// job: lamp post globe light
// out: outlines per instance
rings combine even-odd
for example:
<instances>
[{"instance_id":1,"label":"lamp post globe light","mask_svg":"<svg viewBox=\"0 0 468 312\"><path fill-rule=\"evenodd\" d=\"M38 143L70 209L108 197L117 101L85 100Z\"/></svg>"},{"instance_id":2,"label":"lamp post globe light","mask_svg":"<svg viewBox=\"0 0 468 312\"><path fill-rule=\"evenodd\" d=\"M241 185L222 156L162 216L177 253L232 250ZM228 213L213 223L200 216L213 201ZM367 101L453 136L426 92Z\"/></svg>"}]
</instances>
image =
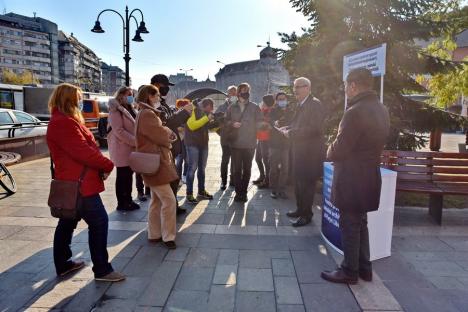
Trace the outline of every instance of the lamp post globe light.
<instances>
[{"instance_id":1,"label":"lamp post globe light","mask_svg":"<svg viewBox=\"0 0 468 312\"><path fill-rule=\"evenodd\" d=\"M126 86L130 86L129 63L131 58L130 55L130 28L131 20L132 18L135 22L137 28L135 35L132 40L136 42L143 42L144 40L142 39L140 34L145 34L149 33L146 27L144 20L143 12L139 9L134 9L129 13L128 5L126 6L125 13L125 17L115 10L111 9L107 9L103 10L98 14L94 27L90 30L95 33L103 33L105 32L101 25L99 19L101 15L105 12L111 12L115 13L121 17L123 24L123 50L125 53L124 57L125 63L125 81ZM134 15L135 12L139 12L141 16L141 20L139 24L137 19Z\"/></svg>"}]
</instances>

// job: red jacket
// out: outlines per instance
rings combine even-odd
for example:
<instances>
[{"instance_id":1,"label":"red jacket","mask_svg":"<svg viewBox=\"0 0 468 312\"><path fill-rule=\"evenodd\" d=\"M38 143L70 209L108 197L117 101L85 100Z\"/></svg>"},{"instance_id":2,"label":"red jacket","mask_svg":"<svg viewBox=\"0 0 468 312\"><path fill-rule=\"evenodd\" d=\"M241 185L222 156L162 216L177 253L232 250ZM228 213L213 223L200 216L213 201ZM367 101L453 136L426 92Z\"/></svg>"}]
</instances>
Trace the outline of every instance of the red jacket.
<instances>
[{"instance_id":1,"label":"red jacket","mask_svg":"<svg viewBox=\"0 0 468 312\"><path fill-rule=\"evenodd\" d=\"M82 196L89 196L98 194L104 190L104 184L100 176L100 172L110 173L113 169L114 165L109 159L103 156L96 144L93 134L83 125L74 119L63 114L54 108L47 132L47 142L55 167L55 179L69 181L78 181L84 167L87 166L88 170L85 176L80 189Z\"/></svg>"}]
</instances>

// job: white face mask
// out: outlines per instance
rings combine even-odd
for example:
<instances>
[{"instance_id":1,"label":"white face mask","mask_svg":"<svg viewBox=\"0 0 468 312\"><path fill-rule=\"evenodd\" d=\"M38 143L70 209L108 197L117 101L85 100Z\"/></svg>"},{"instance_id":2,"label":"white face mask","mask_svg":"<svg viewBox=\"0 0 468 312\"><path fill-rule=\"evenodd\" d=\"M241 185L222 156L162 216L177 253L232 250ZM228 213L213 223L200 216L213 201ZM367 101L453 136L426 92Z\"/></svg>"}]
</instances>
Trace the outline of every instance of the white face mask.
<instances>
[{"instance_id":1,"label":"white face mask","mask_svg":"<svg viewBox=\"0 0 468 312\"><path fill-rule=\"evenodd\" d=\"M238 100L237 96L230 96L229 99L230 102L233 103L237 101Z\"/></svg>"},{"instance_id":2,"label":"white face mask","mask_svg":"<svg viewBox=\"0 0 468 312\"><path fill-rule=\"evenodd\" d=\"M156 109L160 107L161 105L160 101L155 102L153 105L155 109L156 107Z\"/></svg>"}]
</instances>

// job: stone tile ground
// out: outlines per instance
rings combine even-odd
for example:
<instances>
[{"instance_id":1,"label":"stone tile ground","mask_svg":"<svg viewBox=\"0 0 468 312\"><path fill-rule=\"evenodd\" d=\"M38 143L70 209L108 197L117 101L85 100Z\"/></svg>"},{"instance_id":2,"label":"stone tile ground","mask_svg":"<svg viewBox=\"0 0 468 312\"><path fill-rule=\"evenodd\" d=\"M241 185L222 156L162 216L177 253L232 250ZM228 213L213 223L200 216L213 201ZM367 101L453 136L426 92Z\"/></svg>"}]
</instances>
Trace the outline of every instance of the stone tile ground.
<instances>
[{"instance_id":1,"label":"stone tile ground","mask_svg":"<svg viewBox=\"0 0 468 312\"><path fill-rule=\"evenodd\" d=\"M207 189L215 194L215 199L190 207L187 215L178 219L178 250L168 251L160 245L149 243L146 238L146 224L147 204L143 204L141 211L122 213L115 211L114 174L106 184L107 190L102 196L110 217L109 252L115 269L122 271L129 277L124 283L113 284L94 282L90 265L66 280L56 279L52 259L52 242L56 220L50 217L46 204L50 174L47 160L41 160L10 167L19 185L19 192L13 196L0 199L0 311L271 311L341 311L383 310L390 305L376 303L396 299L399 304L390 304L394 310L402 308L406 311L468 311L468 210L445 212L443 228L433 225L427 215L427 209L399 208L396 213L392 256L375 262L376 282L355 287L325 283L319 275L322 270L334 268L337 264L320 237L320 212L316 207L314 221L310 226L296 230L289 226L289 220L283 214L294 206L293 200L272 200L267 192L251 187L249 191L249 202L243 205L232 202L232 190L218 192L220 149L216 137L212 137L207 175ZM73 240L74 257L83 259L90 264L86 224L80 221ZM184 188L182 187L179 200L183 203ZM386 290L391 298L380 297Z\"/></svg>"}]
</instances>

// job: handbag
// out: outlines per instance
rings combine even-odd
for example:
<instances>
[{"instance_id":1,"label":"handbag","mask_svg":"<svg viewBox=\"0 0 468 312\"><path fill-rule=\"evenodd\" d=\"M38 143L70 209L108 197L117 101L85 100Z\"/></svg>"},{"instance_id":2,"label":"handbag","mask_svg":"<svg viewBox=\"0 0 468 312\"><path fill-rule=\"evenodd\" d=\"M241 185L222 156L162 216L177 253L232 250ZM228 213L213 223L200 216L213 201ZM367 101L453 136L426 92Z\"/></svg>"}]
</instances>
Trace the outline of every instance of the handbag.
<instances>
[{"instance_id":1,"label":"handbag","mask_svg":"<svg viewBox=\"0 0 468 312\"><path fill-rule=\"evenodd\" d=\"M52 182L51 180L48 202L52 216L56 218L75 220L80 218L79 213L79 209L81 202L80 188L85 175L89 167L84 167L78 181L70 181L56 180L54 176L52 157L51 159Z\"/></svg>"},{"instance_id":2,"label":"handbag","mask_svg":"<svg viewBox=\"0 0 468 312\"><path fill-rule=\"evenodd\" d=\"M129 165L132 170L137 173L141 174L152 175L156 174L159 169L160 165L160 154L154 153L147 153L134 151L130 153L129 160ZM139 122L139 117L140 119L141 111L137 117L135 123L135 138L137 141L137 134ZM139 104L155 111L157 111L145 103L141 103Z\"/></svg>"}]
</instances>

